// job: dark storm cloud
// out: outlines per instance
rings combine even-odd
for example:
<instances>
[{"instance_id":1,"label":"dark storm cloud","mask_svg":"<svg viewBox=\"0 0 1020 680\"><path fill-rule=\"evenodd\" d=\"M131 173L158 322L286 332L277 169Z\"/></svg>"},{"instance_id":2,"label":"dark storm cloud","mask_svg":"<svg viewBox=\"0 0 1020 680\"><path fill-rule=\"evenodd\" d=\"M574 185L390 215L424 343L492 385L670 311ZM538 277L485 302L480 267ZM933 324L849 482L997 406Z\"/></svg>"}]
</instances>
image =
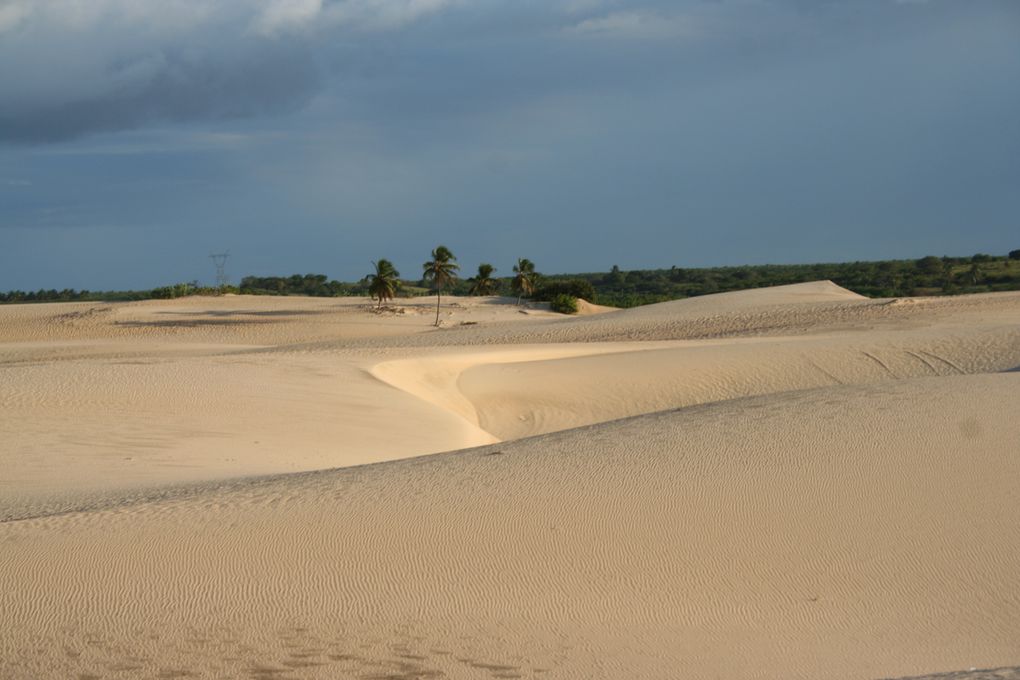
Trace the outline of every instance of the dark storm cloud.
<instances>
[{"instance_id":1,"label":"dark storm cloud","mask_svg":"<svg viewBox=\"0 0 1020 680\"><path fill-rule=\"evenodd\" d=\"M445 6L448 0L92 0L86 4L72 0L0 0L0 142L54 142L92 133L134 128L153 123L239 118L291 111L303 107L321 86L321 63L332 42L343 40L346 32L393 30Z\"/></svg>"},{"instance_id":2,"label":"dark storm cloud","mask_svg":"<svg viewBox=\"0 0 1020 680\"><path fill-rule=\"evenodd\" d=\"M749 53L777 50L793 35L798 43L813 34L838 40L855 26L874 33L896 31L901 24L946 11L952 0L855 0L851 2L791 0L690 0L686 1L560 0L541 4L460 0L142 0L4 0L0 12L0 142L48 142L166 122L239 118L299 110L321 89L324 68L339 76L374 74L383 85L392 76L394 88L379 92L383 98L398 99L424 93L425 101L414 102L426 115L466 104L494 105L508 97L535 95L544 89L574 91L594 82L646 77L661 69L705 78L735 59L726 49ZM828 22L845 27L834 35L825 29ZM446 10L441 23L425 21Z\"/></svg>"},{"instance_id":3,"label":"dark storm cloud","mask_svg":"<svg viewBox=\"0 0 1020 680\"><path fill-rule=\"evenodd\" d=\"M40 143L67 140L91 133L130 129L147 123L235 118L291 111L301 108L319 88L320 80L317 66L306 50L272 45L220 57L188 58L182 55L165 54L159 67L127 84L110 86L105 92L64 100L58 99L41 103L10 101L0 104L0 142Z\"/></svg>"}]
</instances>

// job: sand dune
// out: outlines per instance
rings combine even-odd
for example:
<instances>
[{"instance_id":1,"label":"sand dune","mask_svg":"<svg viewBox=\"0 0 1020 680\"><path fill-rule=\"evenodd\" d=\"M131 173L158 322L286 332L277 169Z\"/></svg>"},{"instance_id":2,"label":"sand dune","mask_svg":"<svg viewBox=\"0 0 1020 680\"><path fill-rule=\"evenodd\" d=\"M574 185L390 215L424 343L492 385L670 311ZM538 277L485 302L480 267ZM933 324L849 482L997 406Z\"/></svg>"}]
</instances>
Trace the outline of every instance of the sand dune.
<instances>
[{"instance_id":1,"label":"sand dune","mask_svg":"<svg viewBox=\"0 0 1020 680\"><path fill-rule=\"evenodd\" d=\"M528 677L542 670L563 677L870 677L935 669L994 665L1015 658L1020 640L1020 509L1015 402L1020 375L924 379L864 387L838 387L702 406L475 450L390 464L198 489L190 496L5 524L0 528L6 545L2 608L10 626L2 653L4 677L127 672L153 675L170 669L200 677L293 672L298 677L377 676ZM12 641L61 641L41 654Z\"/></svg>"},{"instance_id":2,"label":"sand dune","mask_svg":"<svg viewBox=\"0 0 1020 680\"><path fill-rule=\"evenodd\" d=\"M378 311L359 301L235 297L110 305L36 305L0 308L0 571L0 677L547 678L879 678L1020 665L1020 294L895 301L868 300L821 282L714 296L573 318L484 299L457 299L443 309L443 328L430 328L433 298Z\"/></svg>"},{"instance_id":3,"label":"sand dune","mask_svg":"<svg viewBox=\"0 0 1020 680\"><path fill-rule=\"evenodd\" d=\"M869 299L828 281L813 282L714 294L638 307L627 310L623 313L632 317L660 317L664 315L687 317L728 314L749 309L762 310L770 307L809 303L858 302Z\"/></svg>"},{"instance_id":4,"label":"sand dune","mask_svg":"<svg viewBox=\"0 0 1020 680\"><path fill-rule=\"evenodd\" d=\"M429 332L435 301L417 300L381 313L363 300L228 297L107 305L97 314L92 303L12 306L0 311L0 367L4 383L0 395L0 464L5 508L66 500L66 496L199 480L360 464L489 443L495 439L449 412L379 382L367 372L378 359L379 350L336 356L287 349L324 336L349 339ZM523 319L514 306L482 299L444 305L444 312L457 313L473 323Z\"/></svg>"},{"instance_id":5,"label":"sand dune","mask_svg":"<svg viewBox=\"0 0 1020 680\"><path fill-rule=\"evenodd\" d=\"M662 303L586 317L523 318L509 324L505 319L495 319L485 324L452 326L440 332L388 337L385 342L388 347L478 346L483 345L658 341L802 335L882 330L903 330L920 326L1017 326L1020 292L1015 292L936 298L889 299L866 299L844 290L844 296L815 302L800 300L797 292L802 286L810 292L816 284L797 284L775 288L766 305L751 304L757 289ZM377 341L363 341L356 338L344 343L344 347L379 346ZM310 348L325 349L337 346L335 342L308 343ZM703 301L716 297L714 305Z\"/></svg>"},{"instance_id":6,"label":"sand dune","mask_svg":"<svg viewBox=\"0 0 1020 680\"><path fill-rule=\"evenodd\" d=\"M943 376L1002 371L1020 364L1020 328L932 333L931 329L893 333L873 333L864 338L811 337L777 340L694 341L663 349L645 349L564 359L513 363L486 363L462 372L457 381L459 390L472 405L479 427L502 439L512 439L661 410L742 397L834 385L879 383L916 377Z\"/></svg>"}]
</instances>

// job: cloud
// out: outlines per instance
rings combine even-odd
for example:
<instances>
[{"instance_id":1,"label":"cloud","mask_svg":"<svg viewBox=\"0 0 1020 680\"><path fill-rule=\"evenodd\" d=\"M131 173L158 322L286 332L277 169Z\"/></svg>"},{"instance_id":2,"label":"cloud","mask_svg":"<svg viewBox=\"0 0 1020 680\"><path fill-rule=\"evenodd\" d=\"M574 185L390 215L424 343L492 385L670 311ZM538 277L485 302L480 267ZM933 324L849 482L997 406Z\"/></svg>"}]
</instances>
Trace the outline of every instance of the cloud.
<instances>
[{"instance_id":1,"label":"cloud","mask_svg":"<svg viewBox=\"0 0 1020 680\"><path fill-rule=\"evenodd\" d=\"M284 30L303 27L315 21L322 11L323 4L321 0L274 0L260 12L253 22L252 28L255 32L267 35L274 35Z\"/></svg>"},{"instance_id":2,"label":"cloud","mask_svg":"<svg viewBox=\"0 0 1020 680\"><path fill-rule=\"evenodd\" d=\"M66 140L97 132L130 129L153 122L207 120L244 117L292 111L305 105L321 88L323 53L350 32L395 30L454 4L453 0L157 0L0 0L0 63L17 66L0 70L0 143L36 143Z\"/></svg>"},{"instance_id":3,"label":"cloud","mask_svg":"<svg viewBox=\"0 0 1020 680\"><path fill-rule=\"evenodd\" d=\"M670 64L669 77L706 71L703 65L736 63L751 51L759 55L814 39L822 52L833 34L839 43L859 25L862 36L880 30L893 33L958 3L929 2L909 12L896 11L892 0L813 2L806 0L486 0L0 0L0 143L33 144L64 141L92 134L184 122L203 122L291 113L330 98L343 98L342 112L372 121L406 115L438 116L470 110L493 110L513 100L597 88L627 74L626 81L658 78L663 64ZM642 62L652 50L661 51L653 68ZM650 50L632 48L648 43Z\"/></svg>"},{"instance_id":4,"label":"cloud","mask_svg":"<svg viewBox=\"0 0 1020 680\"><path fill-rule=\"evenodd\" d=\"M0 110L0 141L39 142L64 140L95 132L127 129L152 121L180 121L242 117L294 109L305 103L317 89L318 73L308 55L296 50L267 48L258 50L240 50L236 53L195 55L167 53L152 57L144 56L96 75L97 91L63 99L48 92L42 101L22 101L4 105Z\"/></svg>"},{"instance_id":5,"label":"cloud","mask_svg":"<svg viewBox=\"0 0 1020 680\"><path fill-rule=\"evenodd\" d=\"M288 31L315 29L324 30L343 28L372 31L399 29L425 16L436 13L456 4L461 4L461 0L346 0L328 3L321 0L272 0L259 13L252 23L251 30L258 34L275 36Z\"/></svg>"},{"instance_id":6,"label":"cloud","mask_svg":"<svg viewBox=\"0 0 1020 680\"><path fill-rule=\"evenodd\" d=\"M651 11L621 11L586 19L567 28L566 32L574 35L598 37L641 39L692 37L699 34L699 24L691 17L679 15L671 16Z\"/></svg>"},{"instance_id":7,"label":"cloud","mask_svg":"<svg viewBox=\"0 0 1020 680\"><path fill-rule=\"evenodd\" d=\"M349 0L330 5L327 12L328 19L340 25L346 25L371 30L390 30L400 28L452 6L463 4L463 0Z\"/></svg>"},{"instance_id":8,"label":"cloud","mask_svg":"<svg viewBox=\"0 0 1020 680\"><path fill-rule=\"evenodd\" d=\"M27 2L11 2L0 7L0 35L17 27L24 18L28 16L30 9Z\"/></svg>"}]
</instances>

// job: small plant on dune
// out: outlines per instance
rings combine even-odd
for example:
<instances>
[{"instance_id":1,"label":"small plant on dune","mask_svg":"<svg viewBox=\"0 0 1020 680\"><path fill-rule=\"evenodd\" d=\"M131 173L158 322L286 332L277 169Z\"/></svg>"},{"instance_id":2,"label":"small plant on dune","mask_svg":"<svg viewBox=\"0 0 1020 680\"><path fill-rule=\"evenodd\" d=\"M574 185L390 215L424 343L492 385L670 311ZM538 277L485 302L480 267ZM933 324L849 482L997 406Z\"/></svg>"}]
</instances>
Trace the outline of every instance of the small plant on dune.
<instances>
[{"instance_id":1,"label":"small plant on dune","mask_svg":"<svg viewBox=\"0 0 1020 680\"><path fill-rule=\"evenodd\" d=\"M477 276L469 279L470 287L469 292L473 295L485 296L492 295L498 290L500 283L498 280L491 278L495 268L490 264L484 263L479 265Z\"/></svg>"},{"instance_id":2,"label":"small plant on dune","mask_svg":"<svg viewBox=\"0 0 1020 680\"><path fill-rule=\"evenodd\" d=\"M378 299L378 304L380 308L385 301L393 299L399 284L399 273L389 260L382 259L373 263L375 271L368 275L369 281L368 289L371 296Z\"/></svg>"},{"instance_id":3,"label":"small plant on dune","mask_svg":"<svg viewBox=\"0 0 1020 680\"><path fill-rule=\"evenodd\" d=\"M565 314L576 314L578 311L578 298L567 294L557 294L551 299L550 304L551 310L557 312Z\"/></svg>"},{"instance_id":4,"label":"small plant on dune","mask_svg":"<svg viewBox=\"0 0 1020 680\"><path fill-rule=\"evenodd\" d=\"M436 291L437 297L437 302L435 326L439 327L439 320L441 296L442 289L456 281L459 266L456 262L456 258L449 249L441 245L432 251L432 259L423 264L423 279L431 282Z\"/></svg>"},{"instance_id":5,"label":"small plant on dune","mask_svg":"<svg viewBox=\"0 0 1020 680\"><path fill-rule=\"evenodd\" d=\"M511 287L518 295L517 303L519 307L524 296L529 296L534 292L535 288L536 275L534 263L525 258L519 258L517 263L513 268L515 275L511 283Z\"/></svg>"}]
</instances>

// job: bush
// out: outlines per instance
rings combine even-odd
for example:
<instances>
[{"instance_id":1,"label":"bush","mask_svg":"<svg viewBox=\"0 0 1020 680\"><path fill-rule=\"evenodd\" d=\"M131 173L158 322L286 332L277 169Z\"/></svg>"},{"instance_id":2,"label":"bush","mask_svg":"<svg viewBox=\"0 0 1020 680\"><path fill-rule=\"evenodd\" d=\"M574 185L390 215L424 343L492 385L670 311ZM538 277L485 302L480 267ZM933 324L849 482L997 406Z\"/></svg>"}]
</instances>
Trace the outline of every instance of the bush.
<instances>
[{"instance_id":1,"label":"bush","mask_svg":"<svg viewBox=\"0 0 1020 680\"><path fill-rule=\"evenodd\" d=\"M944 264L941 258L933 256L927 256L916 261L917 268L922 274L929 275L936 275L941 274L944 270Z\"/></svg>"},{"instance_id":2,"label":"bush","mask_svg":"<svg viewBox=\"0 0 1020 680\"><path fill-rule=\"evenodd\" d=\"M343 284L335 280L327 281L327 276L320 274L296 274L289 277L282 277L272 276L268 277L246 276L241 280L239 288L243 294L260 295L295 295L325 297L332 297L346 295L354 291L361 292L367 292L367 284Z\"/></svg>"},{"instance_id":3,"label":"bush","mask_svg":"<svg viewBox=\"0 0 1020 680\"><path fill-rule=\"evenodd\" d=\"M533 299L541 301L552 301L556 296L564 295L575 298L585 299L590 302L595 302L595 290L593 285L590 281L583 279L570 279L566 280L547 281L534 292Z\"/></svg>"},{"instance_id":4,"label":"bush","mask_svg":"<svg viewBox=\"0 0 1020 680\"><path fill-rule=\"evenodd\" d=\"M174 299L195 294L197 289L194 285L186 283L176 284L176 285L157 288L151 291L151 297L154 299Z\"/></svg>"},{"instance_id":5,"label":"bush","mask_svg":"<svg viewBox=\"0 0 1020 680\"><path fill-rule=\"evenodd\" d=\"M1016 249L1018 250L1013 250L1009 252L1008 257L1011 260L1020 260L1020 249Z\"/></svg>"},{"instance_id":6,"label":"bush","mask_svg":"<svg viewBox=\"0 0 1020 680\"><path fill-rule=\"evenodd\" d=\"M578 298L570 295L561 293L554 296L550 301L552 311L565 314L575 314L578 310Z\"/></svg>"}]
</instances>

